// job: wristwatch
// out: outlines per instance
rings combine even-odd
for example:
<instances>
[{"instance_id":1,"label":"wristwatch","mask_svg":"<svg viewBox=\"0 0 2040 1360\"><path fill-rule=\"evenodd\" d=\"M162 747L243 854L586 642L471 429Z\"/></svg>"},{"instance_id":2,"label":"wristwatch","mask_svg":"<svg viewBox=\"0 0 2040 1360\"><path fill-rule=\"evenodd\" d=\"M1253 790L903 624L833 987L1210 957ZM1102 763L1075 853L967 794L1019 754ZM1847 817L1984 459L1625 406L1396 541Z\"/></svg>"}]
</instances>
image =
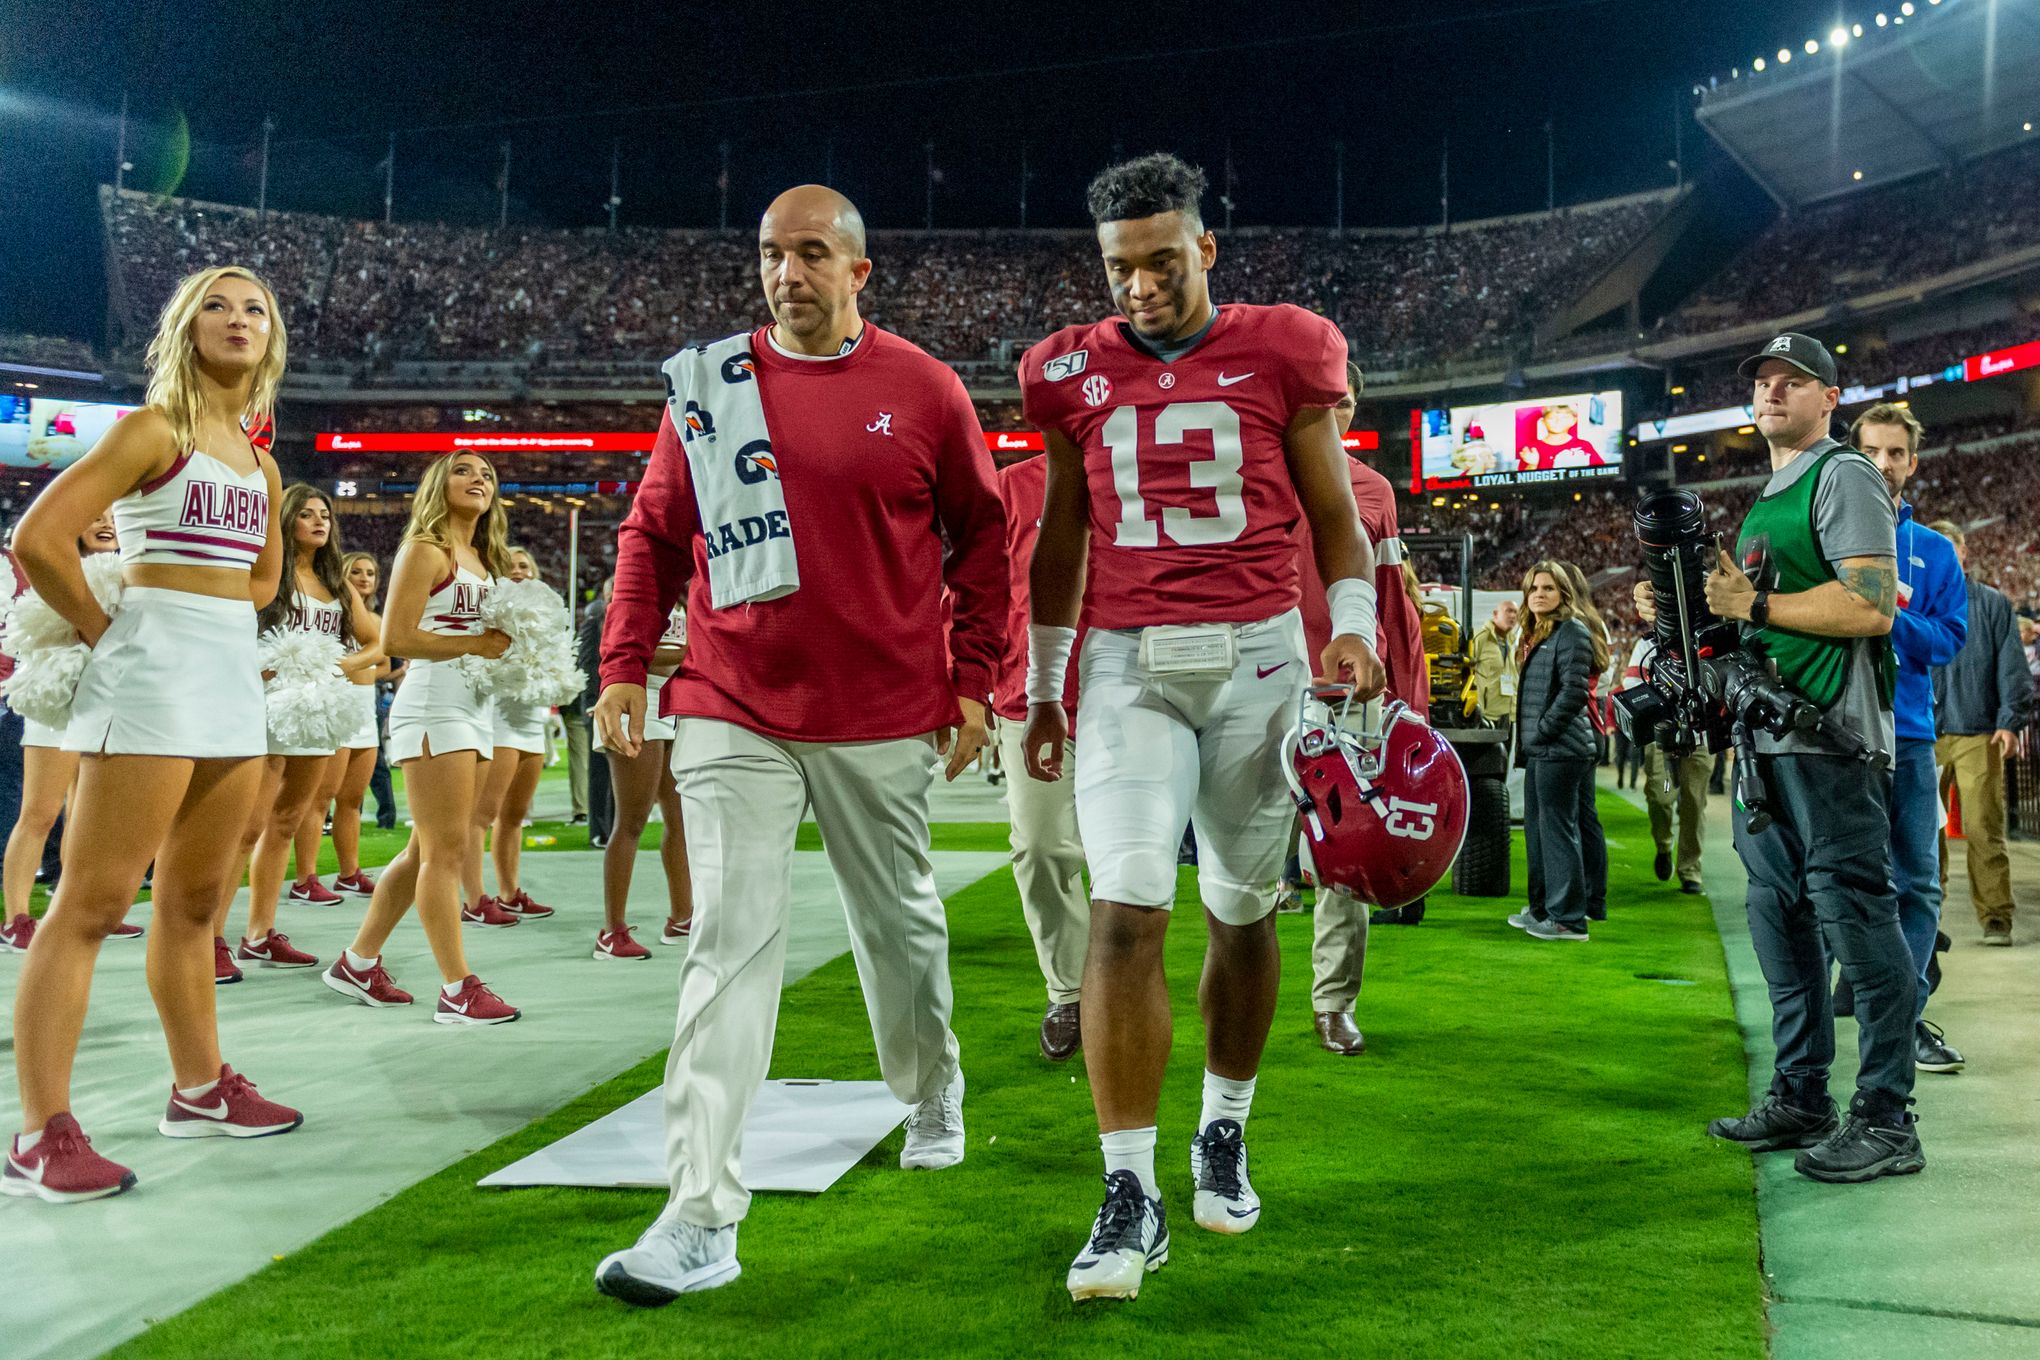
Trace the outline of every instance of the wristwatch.
<instances>
[{"instance_id":1,"label":"wristwatch","mask_svg":"<svg viewBox=\"0 0 2040 1360\"><path fill-rule=\"evenodd\" d=\"M1768 627L1769 591L1761 590L1756 592L1750 605L1749 616L1750 622L1760 628Z\"/></svg>"}]
</instances>

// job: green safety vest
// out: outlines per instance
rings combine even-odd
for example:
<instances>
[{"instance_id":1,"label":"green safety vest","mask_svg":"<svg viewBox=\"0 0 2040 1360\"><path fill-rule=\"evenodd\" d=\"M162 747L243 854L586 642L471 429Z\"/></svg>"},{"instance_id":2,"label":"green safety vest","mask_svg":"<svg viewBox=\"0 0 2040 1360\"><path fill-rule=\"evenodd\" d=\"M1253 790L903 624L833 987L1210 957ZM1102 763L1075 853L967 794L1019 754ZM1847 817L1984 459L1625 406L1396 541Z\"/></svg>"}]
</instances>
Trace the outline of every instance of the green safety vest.
<instances>
[{"instance_id":1,"label":"green safety vest","mask_svg":"<svg viewBox=\"0 0 2040 1360\"><path fill-rule=\"evenodd\" d=\"M1826 463L1838 454L1852 452L1844 445L1832 444L1817 457L1816 465L1780 493L1758 497L1744 522L1737 543L1737 559L1759 588L1786 595L1810 590L1839 577L1821 550L1815 520L1815 496ZM1843 693L1854 648L1866 644L1876 651L1881 701L1889 708L1895 687L1896 659L1887 637L1834 639L1774 626L1746 629L1745 642L1773 661L1782 682L1824 710L1833 706Z\"/></svg>"}]
</instances>

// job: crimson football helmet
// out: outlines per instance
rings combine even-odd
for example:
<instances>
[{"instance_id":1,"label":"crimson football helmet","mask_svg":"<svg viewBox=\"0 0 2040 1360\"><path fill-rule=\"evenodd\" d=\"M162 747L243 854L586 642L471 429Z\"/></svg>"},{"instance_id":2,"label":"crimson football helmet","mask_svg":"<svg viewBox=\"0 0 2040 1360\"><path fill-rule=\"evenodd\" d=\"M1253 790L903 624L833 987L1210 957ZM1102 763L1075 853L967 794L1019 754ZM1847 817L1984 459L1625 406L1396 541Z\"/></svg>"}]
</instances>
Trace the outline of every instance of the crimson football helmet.
<instances>
[{"instance_id":1,"label":"crimson football helmet","mask_svg":"<svg viewBox=\"0 0 2040 1360\"><path fill-rule=\"evenodd\" d=\"M1364 902L1394 908L1420 899L1445 877L1463 842L1469 817L1469 785L1461 760L1448 742L1400 700L1381 708L1378 729L1354 731L1342 725L1353 698L1350 684L1309 686L1300 697L1297 723L1284 742L1283 769L1302 816L1306 844L1318 884L1343 889Z\"/></svg>"}]
</instances>

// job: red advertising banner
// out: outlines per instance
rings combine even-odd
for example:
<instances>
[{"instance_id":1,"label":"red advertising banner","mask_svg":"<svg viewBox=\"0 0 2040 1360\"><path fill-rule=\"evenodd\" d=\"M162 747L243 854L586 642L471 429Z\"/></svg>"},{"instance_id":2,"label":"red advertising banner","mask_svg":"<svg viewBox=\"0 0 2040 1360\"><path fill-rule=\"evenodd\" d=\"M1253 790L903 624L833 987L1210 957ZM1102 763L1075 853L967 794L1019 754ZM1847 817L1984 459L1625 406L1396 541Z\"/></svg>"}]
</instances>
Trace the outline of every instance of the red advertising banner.
<instances>
[{"instance_id":1,"label":"red advertising banner","mask_svg":"<svg viewBox=\"0 0 2040 1360\"><path fill-rule=\"evenodd\" d=\"M2040 341L2033 341L2006 349L1969 357L1964 362L1964 376L1967 381L1977 381L2040 365Z\"/></svg>"},{"instance_id":2,"label":"red advertising banner","mask_svg":"<svg viewBox=\"0 0 2040 1360\"><path fill-rule=\"evenodd\" d=\"M478 433L427 431L423 432L327 432L316 434L315 450L322 453L387 453L432 454L472 451L491 454L525 452L650 452L656 439L655 432L596 433L574 432L548 433ZM1003 431L984 434L987 447L992 452L1039 452L1045 449L1044 437L1037 431ZM1344 447L1351 452L1379 449L1378 432L1354 431L1344 436Z\"/></svg>"}]
</instances>

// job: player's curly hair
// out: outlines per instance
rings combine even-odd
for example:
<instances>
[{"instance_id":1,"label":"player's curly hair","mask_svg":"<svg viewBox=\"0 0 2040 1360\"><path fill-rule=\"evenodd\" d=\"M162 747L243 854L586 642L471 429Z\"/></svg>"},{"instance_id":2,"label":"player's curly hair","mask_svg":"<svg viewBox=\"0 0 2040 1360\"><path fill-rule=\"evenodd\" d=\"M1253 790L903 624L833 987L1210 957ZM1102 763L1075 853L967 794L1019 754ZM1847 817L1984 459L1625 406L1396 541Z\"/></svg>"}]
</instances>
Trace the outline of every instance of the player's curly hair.
<instances>
[{"instance_id":1,"label":"player's curly hair","mask_svg":"<svg viewBox=\"0 0 2040 1360\"><path fill-rule=\"evenodd\" d=\"M1167 152L1156 152L1107 167L1094 177L1086 192L1086 205L1095 223L1143 218L1169 212L1183 212L1202 231L1201 201L1208 182L1204 171Z\"/></svg>"}]
</instances>

